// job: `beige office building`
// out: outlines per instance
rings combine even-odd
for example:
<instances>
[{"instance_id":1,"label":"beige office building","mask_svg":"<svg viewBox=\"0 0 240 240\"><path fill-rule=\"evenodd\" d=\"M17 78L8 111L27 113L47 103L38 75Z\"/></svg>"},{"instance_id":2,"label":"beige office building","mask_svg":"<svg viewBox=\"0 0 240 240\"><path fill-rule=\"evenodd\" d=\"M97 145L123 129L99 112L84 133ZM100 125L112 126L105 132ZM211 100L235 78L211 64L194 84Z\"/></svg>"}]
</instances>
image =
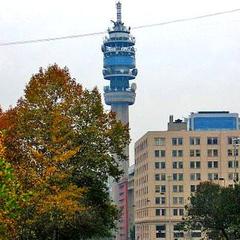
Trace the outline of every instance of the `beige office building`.
<instances>
[{"instance_id":1,"label":"beige office building","mask_svg":"<svg viewBox=\"0 0 240 240\"><path fill-rule=\"evenodd\" d=\"M178 230L176 224L180 222L185 213L184 207L188 202L189 196L196 191L197 187L201 181L212 181L226 186L234 184L235 176L239 173L238 162L238 151L236 151L236 162L235 160L234 147L232 143L232 138L240 136L240 130L226 131L188 131L183 123L179 122L180 128L176 127L170 127L168 131L160 131L148 132L135 143L135 169L134 186L135 198L134 202L135 212L136 240L146 240L165 239L169 240L182 239L200 239L201 235L201 230L193 230L187 233Z\"/></svg>"}]
</instances>

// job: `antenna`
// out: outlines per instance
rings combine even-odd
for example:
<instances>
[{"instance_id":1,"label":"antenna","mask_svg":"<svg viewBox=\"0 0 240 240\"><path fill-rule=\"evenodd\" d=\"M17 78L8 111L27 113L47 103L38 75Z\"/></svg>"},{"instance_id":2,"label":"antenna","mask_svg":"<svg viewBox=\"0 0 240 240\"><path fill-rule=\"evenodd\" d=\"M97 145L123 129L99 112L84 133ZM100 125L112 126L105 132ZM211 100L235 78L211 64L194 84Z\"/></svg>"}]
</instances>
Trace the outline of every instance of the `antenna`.
<instances>
[{"instance_id":1,"label":"antenna","mask_svg":"<svg viewBox=\"0 0 240 240\"><path fill-rule=\"evenodd\" d=\"M122 5L120 1L118 1L116 5L117 7L117 21L118 23L122 22Z\"/></svg>"}]
</instances>

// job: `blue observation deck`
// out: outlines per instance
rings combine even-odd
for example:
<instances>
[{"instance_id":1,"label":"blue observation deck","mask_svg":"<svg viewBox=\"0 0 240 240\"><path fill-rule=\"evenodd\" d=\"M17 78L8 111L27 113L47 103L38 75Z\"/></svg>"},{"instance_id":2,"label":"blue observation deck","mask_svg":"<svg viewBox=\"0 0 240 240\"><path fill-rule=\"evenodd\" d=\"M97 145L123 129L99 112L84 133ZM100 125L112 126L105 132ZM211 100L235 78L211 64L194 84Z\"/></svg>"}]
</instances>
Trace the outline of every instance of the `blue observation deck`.
<instances>
[{"instance_id":1,"label":"blue observation deck","mask_svg":"<svg viewBox=\"0 0 240 240\"><path fill-rule=\"evenodd\" d=\"M104 56L103 63L103 75L105 80L109 80L110 84L104 88L104 93L105 101L107 105L118 104L124 103L130 105L134 104L135 99L135 95L136 85L134 82L130 87L129 81L134 80L138 72L136 68L135 55L135 38L131 36L130 32L130 28L125 26L121 19L121 4L119 1L117 4L117 20L115 23L113 20L113 27L108 30L108 36L105 37L102 47L102 51Z\"/></svg>"}]
</instances>

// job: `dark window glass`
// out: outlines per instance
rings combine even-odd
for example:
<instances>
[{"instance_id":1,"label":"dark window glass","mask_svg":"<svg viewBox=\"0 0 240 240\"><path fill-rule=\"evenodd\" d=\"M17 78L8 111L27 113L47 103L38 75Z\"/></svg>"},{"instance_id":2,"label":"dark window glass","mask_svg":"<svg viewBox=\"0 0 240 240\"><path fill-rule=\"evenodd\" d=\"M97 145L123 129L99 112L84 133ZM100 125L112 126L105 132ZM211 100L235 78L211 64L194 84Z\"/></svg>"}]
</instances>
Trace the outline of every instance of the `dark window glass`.
<instances>
[{"instance_id":1,"label":"dark window glass","mask_svg":"<svg viewBox=\"0 0 240 240\"><path fill-rule=\"evenodd\" d=\"M172 138L172 145L177 145L177 138Z\"/></svg>"},{"instance_id":2,"label":"dark window glass","mask_svg":"<svg viewBox=\"0 0 240 240\"><path fill-rule=\"evenodd\" d=\"M178 150L178 157L182 157L183 155L183 150Z\"/></svg>"},{"instance_id":3,"label":"dark window glass","mask_svg":"<svg viewBox=\"0 0 240 240\"><path fill-rule=\"evenodd\" d=\"M155 157L160 157L160 153L159 150L155 150Z\"/></svg>"},{"instance_id":4,"label":"dark window glass","mask_svg":"<svg viewBox=\"0 0 240 240\"><path fill-rule=\"evenodd\" d=\"M156 225L156 238L165 238L166 236L166 226L164 225Z\"/></svg>"}]
</instances>

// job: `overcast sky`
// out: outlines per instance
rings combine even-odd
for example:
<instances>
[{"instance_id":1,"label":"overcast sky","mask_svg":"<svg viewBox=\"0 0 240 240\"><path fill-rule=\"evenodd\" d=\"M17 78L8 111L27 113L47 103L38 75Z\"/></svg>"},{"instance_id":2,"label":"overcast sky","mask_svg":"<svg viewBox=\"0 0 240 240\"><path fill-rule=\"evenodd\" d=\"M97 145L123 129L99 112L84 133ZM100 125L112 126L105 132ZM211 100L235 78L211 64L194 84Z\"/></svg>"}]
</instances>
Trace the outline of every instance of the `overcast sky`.
<instances>
[{"instance_id":1,"label":"overcast sky","mask_svg":"<svg viewBox=\"0 0 240 240\"><path fill-rule=\"evenodd\" d=\"M133 162L133 143L147 131L152 130L166 130L169 115L173 114L177 118L187 117L190 112L201 110L227 110L240 113L240 11L234 13L203 19L131 31L136 38L137 57L137 66L139 73L136 81L138 87L135 105L130 107L130 123L132 140L131 149L131 162ZM0 103L5 110L10 105L14 105L19 97L23 95L23 89L33 73L37 72L40 66L46 67L50 64L56 63L69 68L72 76L85 87L90 89L97 85L102 93L103 86L109 84L102 78L102 57L101 46L104 35L91 37L24 45L0 47ZM115 0L88 1L78 0L43 0L39 1L25 0L2 0L0 11L0 43L19 40L25 40L104 31L111 25L110 20L116 18ZM163 22L240 8L240 0L150 0L146 1L132 0L122 0L123 6L123 20L125 24L132 27L142 25Z\"/></svg>"}]
</instances>

